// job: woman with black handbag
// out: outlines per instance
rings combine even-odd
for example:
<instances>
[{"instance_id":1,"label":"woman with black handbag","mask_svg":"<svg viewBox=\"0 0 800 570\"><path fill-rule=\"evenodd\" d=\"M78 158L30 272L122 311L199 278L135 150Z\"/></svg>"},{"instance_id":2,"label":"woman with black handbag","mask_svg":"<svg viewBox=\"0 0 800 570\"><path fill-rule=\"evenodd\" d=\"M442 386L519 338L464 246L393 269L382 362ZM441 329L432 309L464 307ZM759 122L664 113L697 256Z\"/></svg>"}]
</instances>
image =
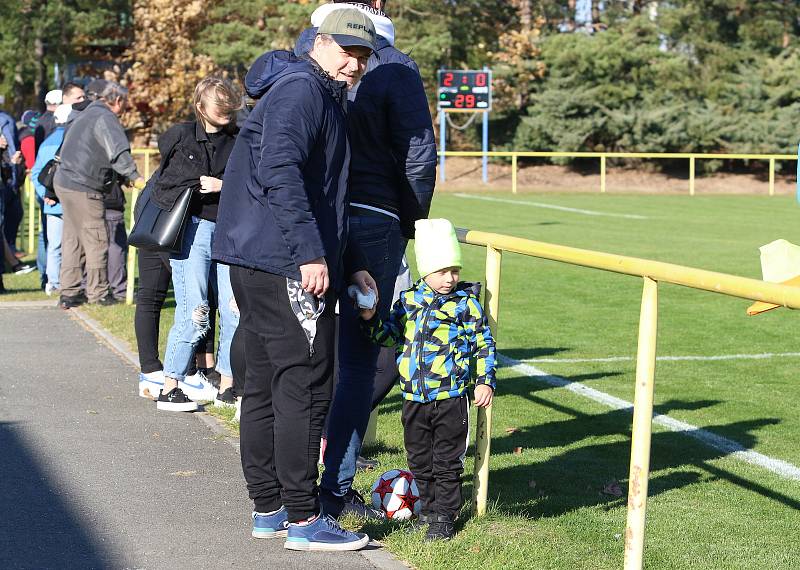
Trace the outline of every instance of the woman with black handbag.
<instances>
[{"instance_id":1,"label":"woman with black handbag","mask_svg":"<svg viewBox=\"0 0 800 570\"><path fill-rule=\"evenodd\" d=\"M235 117L241 106L242 99L229 82L218 77L206 77L195 87L193 103L196 121L173 125L158 139L162 162L158 176L153 186L152 199L160 208L170 211L187 188L193 189L180 252L171 255L172 279L176 302L175 319L169 334L164 360L164 385L157 400L157 409L171 411L192 411L198 409L195 400L213 400L215 405L234 406L233 383L230 361L230 346L239 318L230 283L228 266L211 261L211 249L224 170L236 136ZM220 329L216 368L221 376L219 392L198 374L190 381L186 378L195 350L211 326L209 295L216 296L220 317Z\"/></svg>"}]
</instances>

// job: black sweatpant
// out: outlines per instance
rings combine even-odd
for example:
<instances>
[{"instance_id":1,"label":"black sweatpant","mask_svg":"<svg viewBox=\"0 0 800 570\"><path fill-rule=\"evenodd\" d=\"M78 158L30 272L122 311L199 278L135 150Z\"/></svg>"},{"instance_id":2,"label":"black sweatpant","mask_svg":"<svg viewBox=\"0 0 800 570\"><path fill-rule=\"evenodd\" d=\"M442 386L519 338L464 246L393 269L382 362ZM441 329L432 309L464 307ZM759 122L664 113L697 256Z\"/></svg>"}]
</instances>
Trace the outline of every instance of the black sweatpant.
<instances>
[{"instance_id":1,"label":"black sweatpant","mask_svg":"<svg viewBox=\"0 0 800 570\"><path fill-rule=\"evenodd\" d=\"M468 400L466 396L424 403L403 400L402 420L408 464L417 483L422 504L422 513L428 515L444 515L454 520L462 505L461 481L468 438Z\"/></svg>"},{"instance_id":2,"label":"black sweatpant","mask_svg":"<svg viewBox=\"0 0 800 570\"><path fill-rule=\"evenodd\" d=\"M159 339L160 317L171 281L171 268L169 260L169 253L139 249L137 253L139 275L138 279L134 322L141 372L145 374L163 370L163 366L159 358ZM210 327L204 343L198 345L195 353L214 353L215 312L211 311ZM190 367L194 369L194 361Z\"/></svg>"},{"instance_id":3,"label":"black sweatpant","mask_svg":"<svg viewBox=\"0 0 800 570\"><path fill-rule=\"evenodd\" d=\"M319 512L317 479L320 438L331 399L335 324L334 317L335 296L332 290L327 293L325 310L317 320L314 353L310 355L308 340L290 305L286 278L263 272L231 266L231 284L240 309L239 329L243 330L245 347L245 384L241 410L240 443L242 466L248 490L256 511L267 512L286 506L290 523L311 517Z\"/></svg>"}]
</instances>

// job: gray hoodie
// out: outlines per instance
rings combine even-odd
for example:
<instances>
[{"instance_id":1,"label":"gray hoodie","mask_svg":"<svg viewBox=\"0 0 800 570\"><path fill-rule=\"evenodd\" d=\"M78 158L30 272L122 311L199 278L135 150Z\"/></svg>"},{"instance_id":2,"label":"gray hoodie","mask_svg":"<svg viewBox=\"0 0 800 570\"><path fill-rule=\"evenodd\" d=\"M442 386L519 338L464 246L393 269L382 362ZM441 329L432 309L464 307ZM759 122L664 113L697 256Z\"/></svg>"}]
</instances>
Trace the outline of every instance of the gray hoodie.
<instances>
[{"instance_id":1,"label":"gray hoodie","mask_svg":"<svg viewBox=\"0 0 800 570\"><path fill-rule=\"evenodd\" d=\"M68 125L60 155L61 163L56 172L54 183L60 187L70 190L105 192L115 177L114 173L124 180L134 180L140 176L130 151L130 145L120 121L103 101L95 101L73 119Z\"/></svg>"}]
</instances>

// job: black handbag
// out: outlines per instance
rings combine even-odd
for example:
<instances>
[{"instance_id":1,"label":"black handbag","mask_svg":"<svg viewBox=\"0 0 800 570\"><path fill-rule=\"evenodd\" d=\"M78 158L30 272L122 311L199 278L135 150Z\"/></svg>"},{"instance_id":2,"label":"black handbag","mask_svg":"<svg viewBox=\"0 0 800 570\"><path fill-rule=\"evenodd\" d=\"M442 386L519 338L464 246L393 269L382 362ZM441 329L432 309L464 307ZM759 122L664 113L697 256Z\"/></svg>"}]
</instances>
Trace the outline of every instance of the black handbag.
<instances>
[{"instance_id":1,"label":"black handbag","mask_svg":"<svg viewBox=\"0 0 800 570\"><path fill-rule=\"evenodd\" d=\"M63 145L63 139L61 144L58 148L53 158L47 162L37 176L37 181L47 190L54 191L54 179L57 168L60 163L60 152Z\"/></svg>"},{"instance_id":2,"label":"black handbag","mask_svg":"<svg viewBox=\"0 0 800 570\"><path fill-rule=\"evenodd\" d=\"M161 208L150 198L157 173L149 181L138 200L136 206L136 213L134 226L128 238L128 244L141 249L177 253L181 252L184 230L186 225L193 188L189 187L182 191L172 208L168 211Z\"/></svg>"}]
</instances>

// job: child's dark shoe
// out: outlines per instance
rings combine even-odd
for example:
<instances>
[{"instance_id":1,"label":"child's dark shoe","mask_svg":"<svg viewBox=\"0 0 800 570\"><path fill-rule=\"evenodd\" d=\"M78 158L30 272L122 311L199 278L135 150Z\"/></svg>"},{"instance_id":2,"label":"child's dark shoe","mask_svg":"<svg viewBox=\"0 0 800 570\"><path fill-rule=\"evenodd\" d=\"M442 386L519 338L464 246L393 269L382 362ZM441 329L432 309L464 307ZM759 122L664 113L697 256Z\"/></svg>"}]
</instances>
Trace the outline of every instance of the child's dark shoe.
<instances>
[{"instance_id":1,"label":"child's dark shoe","mask_svg":"<svg viewBox=\"0 0 800 570\"><path fill-rule=\"evenodd\" d=\"M455 534L455 528L453 520L449 517L444 515L432 515L427 518L429 525L425 537L425 541L449 540L453 538Z\"/></svg>"}]
</instances>

